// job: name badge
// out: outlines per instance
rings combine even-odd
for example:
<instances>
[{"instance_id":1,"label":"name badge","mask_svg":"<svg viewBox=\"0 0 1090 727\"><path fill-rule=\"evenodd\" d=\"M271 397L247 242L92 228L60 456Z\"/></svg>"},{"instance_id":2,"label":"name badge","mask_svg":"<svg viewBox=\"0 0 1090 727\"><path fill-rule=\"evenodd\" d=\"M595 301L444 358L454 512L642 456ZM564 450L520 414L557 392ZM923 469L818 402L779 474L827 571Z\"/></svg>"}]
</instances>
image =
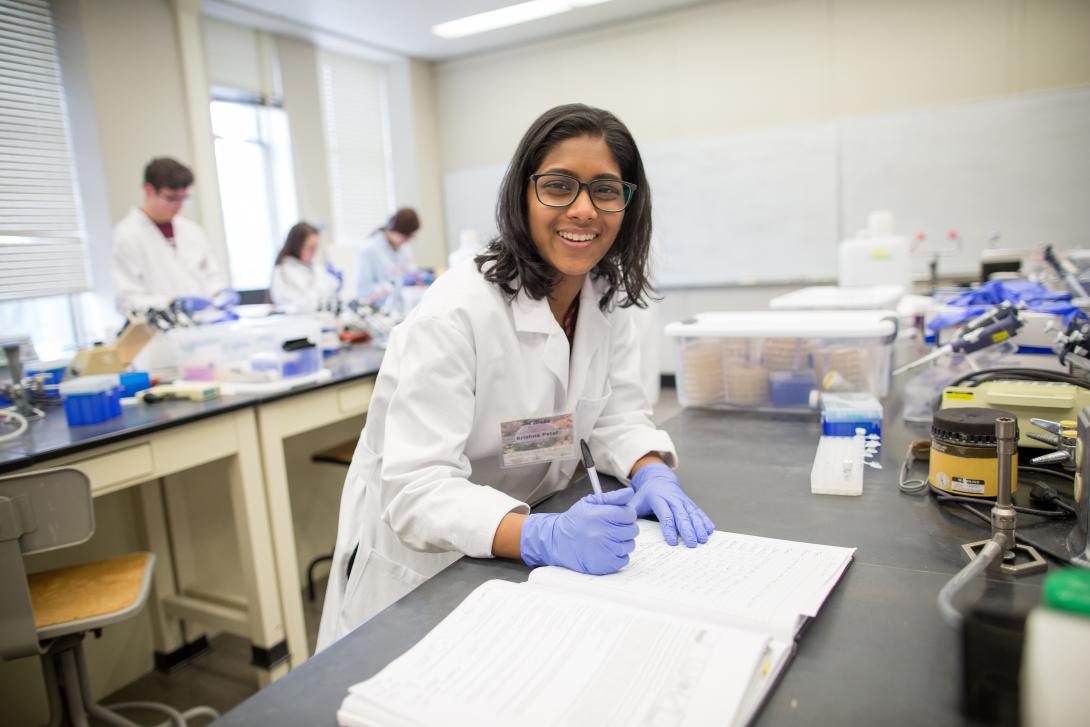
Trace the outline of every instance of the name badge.
<instances>
[{"instance_id":1,"label":"name badge","mask_svg":"<svg viewBox=\"0 0 1090 727\"><path fill-rule=\"evenodd\" d=\"M523 419L501 422L501 464L505 468L552 461L572 459L576 457L573 421L573 413L566 413L548 417Z\"/></svg>"}]
</instances>

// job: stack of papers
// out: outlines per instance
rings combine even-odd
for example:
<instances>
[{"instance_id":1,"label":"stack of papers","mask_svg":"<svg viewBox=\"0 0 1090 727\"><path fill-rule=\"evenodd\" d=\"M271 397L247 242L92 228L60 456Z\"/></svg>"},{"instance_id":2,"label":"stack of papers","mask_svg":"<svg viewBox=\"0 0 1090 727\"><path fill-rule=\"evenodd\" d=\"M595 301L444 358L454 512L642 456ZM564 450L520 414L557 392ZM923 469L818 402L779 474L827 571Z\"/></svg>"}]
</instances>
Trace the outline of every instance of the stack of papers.
<instances>
[{"instance_id":1,"label":"stack of papers","mask_svg":"<svg viewBox=\"0 0 1090 727\"><path fill-rule=\"evenodd\" d=\"M717 531L706 544L694 549L664 544L658 523L640 520L641 532L629 565L619 573L594 577L555 567L535 569L524 585L492 580L480 586L420 642L373 677L351 687L338 712L338 723L347 727L382 725L630 725L672 725L745 724L754 716L794 652L796 638L806 618L815 616L853 557L854 549L801 543Z\"/></svg>"}]
</instances>

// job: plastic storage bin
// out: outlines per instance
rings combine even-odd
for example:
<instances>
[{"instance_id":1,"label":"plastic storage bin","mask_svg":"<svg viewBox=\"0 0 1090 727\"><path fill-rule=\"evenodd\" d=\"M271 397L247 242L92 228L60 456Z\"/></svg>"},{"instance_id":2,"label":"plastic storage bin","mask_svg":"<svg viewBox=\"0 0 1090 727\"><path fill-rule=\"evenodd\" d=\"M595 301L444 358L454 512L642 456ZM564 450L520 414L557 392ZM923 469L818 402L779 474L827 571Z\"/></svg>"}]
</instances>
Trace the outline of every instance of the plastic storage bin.
<instances>
[{"instance_id":1,"label":"plastic storage bin","mask_svg":"<svg viewBox=\"0 0 1090 727\"><path fill-rule=\"evenodd\" d=\"M904 287L897 285L879 285L858 287L814 286L803 288L774 298L769 301L769 310L894 310L905 293Z\"/></svg>"},{"instance_id":2,"label":"plastic storage bin","mask_svg":"<svg viewBox=\"0 0 1090 727\"><path fill-rule=\"evenodd\" d=\"M807 412L811 390L860 391L882 398L889 390L892 346L897 330L897 317L894 311L842 311L769 311L704 313L666 326L665 333L676 340L676 378L679 404L688 407L694 406Z\"/></svg>"},{"instance_id":3,"label":"plastic storage bin","mask_svg":"<svg viewBox=\"0 0 1090 727\"><path fill-rule=\"evenodd\" d=\"M166 335L176 361L180 378L189 381L253 382L270 382L315 373L321 368L321 323L318 318L305 316L274 316L263 319L244 319L216 324L172 329Z\"/></svg>"},{"instance_id":4,"label":"plastic storage bin","mask_svg":"<svg viewBox=\"0 0 1090 727\"><path fill-rule=\"evenodd\" d=\"M118 375L113 374L80 377L62 382L59 387L67 422L71 426L80 426L100 423L121 415L120 392L121 388Z\"/></svg>"},{"instance_id":5,"label":"plastic storage bin","mask_svg":"<svg viewBox=\"0 0 1090 727\"><path fill-rule=\"evenodd\" d=\"M59 385L64 379L71 362L70 358L50 361L36 361L25 364L24 369L25 375L30 377L43 376L44 384L48 386ZM44 396L57 399L60 395L58 389L47 389Z\"/></svg>"}]
</instances>

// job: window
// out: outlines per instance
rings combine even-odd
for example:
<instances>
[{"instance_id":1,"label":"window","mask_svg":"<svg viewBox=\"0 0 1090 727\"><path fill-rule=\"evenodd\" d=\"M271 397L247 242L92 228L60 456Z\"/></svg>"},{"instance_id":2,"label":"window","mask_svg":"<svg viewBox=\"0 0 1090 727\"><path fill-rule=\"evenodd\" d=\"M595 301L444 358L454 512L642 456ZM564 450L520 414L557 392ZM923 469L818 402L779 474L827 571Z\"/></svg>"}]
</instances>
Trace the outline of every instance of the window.
<instances>
[{"instance_id":1,"label":"window","mask_svg":"<svg viewBox=\"0 0 1090 727\"><path fill-rule=\"evenodd\" d=\"M331 198L332 236L335 244L360 243L376 228L385 222L394 205L389 159L389 140L384 83L380 66L356 58L323 51L320 57L322 115L326 133Z\"/></svg>"},{"instance_id":2,"label":"window","mask_svg":"<svg viewBox=\"0 0 1090 727\"><path fill-rule=\"evenodd\" d=\"M275 257L289 229L298 219L298 214L287 116L282 109L251 103L218 100L211 103L211 116L218 178L232 285L237 289L264 289L269 287Z\"/></svg>"},{"instance_id":3,"label":"window","mask_svg":"<svg viewBox=\"0 0 1090 727\"><path fill-rule=\"evenodd\" d=\"M55 31L49 3L44 0L6 0L0 4L0 335L33 334L36 345L56 356L76 342L78 330L71 294L88 289L83 217L79 201Z\"/></svg>"}]
</instances>

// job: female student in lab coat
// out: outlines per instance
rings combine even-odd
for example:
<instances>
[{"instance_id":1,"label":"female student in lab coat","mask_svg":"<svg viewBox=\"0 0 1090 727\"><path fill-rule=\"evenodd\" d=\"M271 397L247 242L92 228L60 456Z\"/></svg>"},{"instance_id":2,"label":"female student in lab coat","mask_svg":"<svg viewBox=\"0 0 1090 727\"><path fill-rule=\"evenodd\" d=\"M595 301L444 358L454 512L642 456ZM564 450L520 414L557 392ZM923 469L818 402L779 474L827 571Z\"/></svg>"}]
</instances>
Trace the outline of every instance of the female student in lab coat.
<instances>
[{"instance_id":1,"label":"female student in lab coat","mask_svg":"<svg viewBox=\"0 0 1090 727\"><path fill-rule=\"evenodd\" d=\"M393 330L342 496L337 540L318 642L322 649L461 556L518 558L531 566L550 564L599 575L623 568L634 545L636 516L657 515L668 543L694 547L706 541L715 525L685 494L672 470L678 460L670 436L654 427L640 382L639 343L628 308L645 304L650 290L647 265L651 226L649 189L635 142L623 124L607 111L576 104L556 107L537 119L523 137L502 183L497 211L498 235L475 261L465 261L439 278L404 322ZM529 506L566 487L576 468L575 449L585 437L599 469L632 485L606 495L603 505L590 495L561 514L528 514Z\"/></svg>"},{"instance_id":2,"label":"female student in lab coat","mask_svg":"<svg viewBox=\"0 0 1090 727\"><path fill-rule=\"evenodd\" d=\"M375 230L365 242L358 259L357 298L367 301L376 300L391 293L403 282L405 277L413 274L416 268L409 242L420 227L419 217L412 208L400 208L392 215L385 225Z\"/></svg>"},{"instance_id":3,"label":"female student in lab coat","mask_svg":"<svg viewBox=\"0 0 1090 727\"><path fill-rule=\"evenodd\" d=\"M276 259L270 289L270 298L274 304L291 308L298 312L314 312L323 303L336 298L342 283L341 275L328 263L323 263L317 257L320 241L318 229L305 222L299 222L290 229L285 242Z\"/></svg>"}]
</instances>

